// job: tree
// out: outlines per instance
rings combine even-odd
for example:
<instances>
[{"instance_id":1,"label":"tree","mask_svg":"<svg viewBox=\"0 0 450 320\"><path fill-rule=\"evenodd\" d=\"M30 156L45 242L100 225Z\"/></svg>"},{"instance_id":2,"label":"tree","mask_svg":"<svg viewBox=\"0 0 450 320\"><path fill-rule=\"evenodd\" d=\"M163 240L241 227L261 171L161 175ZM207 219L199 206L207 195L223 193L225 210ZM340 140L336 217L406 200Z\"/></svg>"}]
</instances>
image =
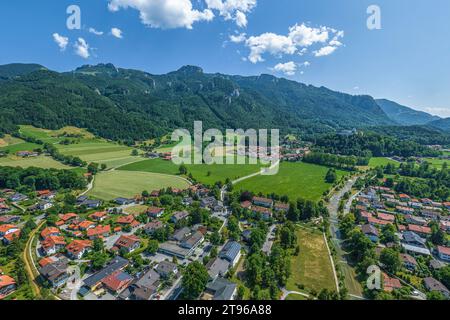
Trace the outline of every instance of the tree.
<instances>
[{"instance_id":1,"label":"tree","mask_svg":"<svg viewBox=\"0 0 450 320\"><path fill-rule=\"evenodd\" d=\"M88 172L92 174L93 175L97 174L99 169L99 165L96 163L90 163L87 168Z\"/></svg>"},{"instance_id":2,"label":"tree","mask_svg":"<svg viewBox=\"0 0 450 320\"><path fill-rule=\"evenodd\" d=\"M182 282L183 291L182 295L184 299L188 300L192 300L197 299L204 290L205 289L209 279L209 276L206 267L198 261L195 261L188 265L183 275Z\"/></svg>"},{"instance_id":3,"label":"tree","mask_svg":"<svg viewBox=\"0 0 450 320\"><path fill-rule=\"evenodd\" d=\"M139 154L138 150L137 149L133 149L131 153L131 156L138 156Z\"/></svg>"},{"instance_id":4,"label":"tree","mask_svg":"<svg viewBox=\"0 0 450 320\"><path fill-rule=\"evenodd\" d=\"M92 268L95 270L99 270L103 268L106 264L108 260L108 255L105 254L101 252L95 252L92 256L91 262L92 264Z\"/></svg>"},{"instance_id":5,"label":"tree","mask_svg":"<svg viewBox=\"0 0 450 320\"><path fill-rule=\"evenodd\" d=\"M387 225L383 227L381 237L381 242L386 243L384 244L391 242L396 242L398 239L396 235L396 230L393 224L388 224Z\"/></svg>"},{"instance_id":6,"label":"tree","mask_svg":"<svg viewBox=\"0 0 450 320\"><path fill-rule=\"evenodd\" d=\"M179 170L179 174L182 175L186 175L188 173L188 169L187 169L186 165L182 164L181 166L180 164Z\"/></svg>"},{"instance_id":7,"label":"tree","mask_svg":"<svg viewBox=\"0 0 450 320\"><path fill-rule=\"evenodd\" d=\"M402 263L400 257L399 252L393 249L387 248L386 248L381 251L380 260L380 262L384 264L389 272L394 273L398 271L401 267Z\"/></svg>"},{"instance_id":8,"label":"tree","mask_svg":"<svg viewBox=\"0 0 450 320\"><path fill-rule=\"evenodd\" d=\"M331 184L336 182L337 180L337 175L335 170L333 169L329 169L326 175L325 180L327 183L331 183Z\"/></svg>"},{"instance_id":9,"label":"tree","mask_svg":"<svg viewBox=\"0 0 450 320\"><path fill-rule=\"evenodd\" d=\"M159 248L159 242L156 240L150 240L147 247L146 252L151 255L155 255Z\"/></svg>"},{"instance_id":10,"label":"tree","mask_svg":"<svg viewBox=\"0 0 450 320\"><path fill-rule=\"evenodd\" d=\"M104 243L102 239L98 238L96 238L93 243L93 250L96 252L104 252Z\"/></svg>"},{"instance_id":11,"label":"tree","mask_svg":"<svg viewBox=\"0 0 450 320\"><path fill-rule=\"evenodd\" d=\"M64 200L65 204L70 205L72 206L76 204L77 200L75 196L72 194L69 193L65 195Z\"/></svg>"}]
</instances>

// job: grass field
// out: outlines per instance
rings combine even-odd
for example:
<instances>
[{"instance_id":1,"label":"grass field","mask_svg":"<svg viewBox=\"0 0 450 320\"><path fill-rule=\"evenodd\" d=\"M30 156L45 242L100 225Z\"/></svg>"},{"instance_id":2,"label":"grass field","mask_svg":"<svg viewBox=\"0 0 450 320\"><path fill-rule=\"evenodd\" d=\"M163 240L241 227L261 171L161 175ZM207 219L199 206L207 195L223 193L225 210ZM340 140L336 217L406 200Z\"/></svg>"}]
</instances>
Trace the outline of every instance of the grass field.
<instances>
[{"instance_id":1,"label":"grass field","mask_svg":"<svg viewBox=\"0 0 450 320\"><path fill-rule=\"evenodd\" d=\"M134 205L136 206L132 206L125 209L124 210L125 213L131 215L138 215L142 214L146 212L148 208L148 206L142 205Z\"/></svg>"},{"instance_id":2,"label":"grass field","mask_svg":"<svg viewBox=\"0 0 450 320\"><path fill-rule=\"evenodd\" d=\"M398 162L385 157L372 157L369 162L369 166L370 168L374 168L380 166L385 166L388 164L393 164L397 166L399 166L400 163Z\"/></svg>"},{"instance_id":3,"label":"grass field","mask_svg":"<svg viewBox=\"0 0 450 320\"><path fill-rule=\"evenodd\" d=\"M212 165L204 165L187 165L188 172L192 174L195 179L202 183L211 185L218 181L224 182L228 178L232 180L260 171L260 166L247 164L243 165L220 165L216 164ZM155 159L153 160L146 160L127 165L119 168L119 170L132 171L152 172L175 175L179 173L179 167L170 161L165 161L161 159Z\"/></svg>"},{"instance_id":4,"label":"grass field","mask_svg":"<svg viewBox=\"0 0 450 320\"><path fill-rule=\"evenodd\" d=\"M4 158L0 158L0 166L20 167L25 168L31 167L35 167L47 169L51 168L60 169L71 169L71 167L65 165L51 158L46 156L42 156L29 158L24 158L13 156L9 156Z\"/></svg>"},{"instance_id":5,"label":"grass field","mask_svg":"<svg viewBox=\"0 0 450 320\"><path fill-rule=\"evenodd\" d=\"M84 129L73 127L65 127L58 130L51 130L36 128L32 126L20 126L20 131L22 135L39 139L46 143L51 143L55 145L62 154L66 155L77 156L88 163L93 162L101 164L106 164L108 168L114 168L141 160L141 157L131 156L132 148L112 142L97 138ZM78 143L66 145L59 144L59 142L65 139L62 135L65 134L76 134L82 136L75 139ZM20 144L10 147L15 149L19 148L27 150L32 146L23 146ZM14 152L21 151L16 149ZM34 145L35 148L40 146Z\"/></svg>"},{"instance_id":6,"label":"grass field","mask_svg":"<svg viewBox=\"0 0 450 320\"><path fill-rule=\"evenodd\" d=\"M109 142L96 139L82 139L80 143L68 145L57 145L57 147L62 154L66 155L77 156L87 162L95 162L101 164L106 164L109 168L113 168L141 160L140 156L131 156L132 148L125 146Z\"/></svg>"},{"instance_id":7,"label":"grass field","mask_svg":"<svg viewBox=\"0 0 450 320\"><path fill-rule=\"evenodd\" d=\"M285 300L308 300L305 296L297 294L289 294L286 298Z\"/></svg>"},{"instance_id":8,"label":"grass field","mask_svg":"<svg viewBox=\"0 0 450 320\"><path fill-rule=\"evenodd\" d=\"M139 194L145 190L150 191L171 187L183 189L187 188L189 185L187 181L179 177L145 172L119 171L106 171L98 174L95 179L94 187L88 194L91 196L108 201L118 197L132 197Z\"/></svg>"},{"instance_id":9,"label":"grass field","mask_svg":"<svg viewBox=\"0 0 450 320\"><path fill-rule=\"evenodd\" d=\"M444 163L447 163L447 165L450 165L450 160L439 159L435 158L426 158L425 160L431 164L434 167L438 169L441 169Z\"/></svg>"},{"instance_id":10,"label":"grass field","mask_svg":"<svg viewBox=\"0 0 450 320\"><path fill-rule=\"evenodd\" d=\"M248 190L257 193L269 194L273 192L279 195L286 195L291 199L303 198L317 201L331 185L325 182L325 177L329 168L322 166L300 162L296 163L286 162L281 163L279 173L273 176L256 176L237 184L234 189ZM347 173L346 172L337 170L338 179Z\"/></svg>"},{"instance_id":11,"label":"grass field","mask_svg":"<svg viewBox=\"0 0 450 320\"><path fill-rule=\"evenodd\" d=\"M323 235L320 231L311 230L299 227L297 231L298 244L300 247L300 255L291 257L291 275L287 282L286 288L291 291L295 291L299 289L298 284L302 284L306 290L314 290L318 292L325 288L336 292L336 289L332 267Z\"/></svg>"}]
</instances>

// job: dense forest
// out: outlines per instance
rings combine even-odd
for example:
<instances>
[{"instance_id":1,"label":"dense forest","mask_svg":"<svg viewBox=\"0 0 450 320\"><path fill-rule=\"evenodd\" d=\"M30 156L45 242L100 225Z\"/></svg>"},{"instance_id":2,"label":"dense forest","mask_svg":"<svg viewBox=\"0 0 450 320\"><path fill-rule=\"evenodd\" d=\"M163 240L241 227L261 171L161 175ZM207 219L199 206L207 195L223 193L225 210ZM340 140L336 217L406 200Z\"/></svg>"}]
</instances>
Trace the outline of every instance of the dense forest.
<instances>
[{"instance_id":1,"label":"dense forest","mask_svg":"<svg viewBox=\"0 0 450 320\"><path fill-rule=\"evenodd\" d=\"M194 120L202 120L205 128L256 128L279 128L286 133L294 132L308 134L330 132L340 128L393 124L370 96L353 96L266 75L255 77L245 77L216 74L207 74L197 67L188 66L164 75L154 75L135 70L119 69L109 63L95 66L84 66L68 73L57 73L36 65L14 65L0 66L0 132L13 132L18 124L28 124L43 128L56 129L69 125L85 128L101 137L117 140L142 140L163 135L177 128L192 128Z\"/></svg>"},{"instance_id":2,"label":"dense forest","mask_svg":"<svg viewBox=\"0 0 450 320\"><path fill-rule=\"evenodd\" d=\"M359 132L358 134L350 135L329 134L320 136L315 142L318 147L318 150L328 153L344 155L352 155L364 158L387 156L400 156L404 157L417 156L439 156L440 152L434 150L410 140L401 140L391 136L368 132Z\"/></svg>"}]
</instances>

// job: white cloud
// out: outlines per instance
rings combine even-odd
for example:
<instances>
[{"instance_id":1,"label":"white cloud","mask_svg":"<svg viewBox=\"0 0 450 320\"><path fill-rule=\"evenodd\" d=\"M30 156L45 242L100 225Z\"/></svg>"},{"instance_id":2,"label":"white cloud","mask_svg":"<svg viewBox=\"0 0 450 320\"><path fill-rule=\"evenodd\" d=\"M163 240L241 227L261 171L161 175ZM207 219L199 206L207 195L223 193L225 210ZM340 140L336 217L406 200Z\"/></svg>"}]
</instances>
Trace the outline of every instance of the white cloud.
<instances>
[{"instance_id":1,"label":"white cloud","mask_svg":"<svg viewBox=\"0 0 450 320\"><path fill-rule=\"evenodd\" d=\"M304 67L308 67L312 64L308 61L306 61L300 64L300 65Z\"/></svg>"},{"instance_id":2,"label":"white cloud","mask_svg":"<svg viewBox=\"0 0 450 320\"><path fill-rule=\"evenodd\" d=\"M246 41L246 35L245 33L241 33L241 34L234 35L230 35L230 41L234 43L241 43L245 41Z\"/></svg>"},{"instance_id":3,"label":"white cloud","mask_svg":"<svg viewBox=\"0 0 450 320\"><path fill-rule=\"evenodd\" d=\"M249 37L246 41L246 46L250 48L250 52L249 59L252 63L255 63L264 61L262 55L267 52L272 55L280 57L284 54L294 54L297 50L291 39L285 36L279 35L272 33L264 33L259 36L255 36Z\"/></svg>"},{"instance_id":4,"label":"white cloud","mask_svg":"<svg viewBox=\"0 0 450 320\"><path fill-rule=\"evenodd\" d=\"M94 28L90 27L92 28L89 28L89 32L98 36L100 36L104 34L104 32L100 31L98 31Z\"/></svg>"},{"instance_id":5,"label":"white cloud","mask_svg":"<svg viewBox=\"0 0 450 320\"><path fill-rule=\"evenodd\" d=\"M270 68L270 70L283 73L286 75L290 76L294 76L297 70L298 65L295 62L291 61L290 62L284 63L280 63L275 66L272 68Z\"/></svg>"},{"instance_id":6,"label":"white cloud","mask_svg":"<svg viewBox=\"0 0 450 320\"><path fill-rule=\"evenodd\" d=\"M117 38L122 39L123 37L122 32L123 31L119 29L114 27L114 28L111 29L111 35L112 35Z\"/></svg>"},{"instance_id":7,"label":"white cloud","mask_svg":"<svg viewBox=\"0 0 450 320\"><path fill-rule=\"evenodd\" d=\"M324 47L323 47L318 50L313 52L316 58L317 57L327 56L329 55L336 51L337 47L330 46L326 46Z\"/></svg>"},{"instance_id":8,"label":"white cloud","mask_svg":"<svg viewBox=\"0 0 450 320\"><path fill-rule=\"evenodd\" d=\"M192 29L193 23L201 21L211 21L214 17L213 13L209 8L202 11L194 9L191 0L109 0L108 7L110 11L115 12L121 9L132 8L138 10L140 13L140 18L143 24L147 25L153 28L169 29L182 28Z\"/></svg>"},{"instance_id":9,"label":"white cloud","mask_svg":"<svg viewBox=\"0 0 450 320\"><path fill-rule=\"evenodd\" d=\"M52 35L55 42L56 42L60 49L62 51L66 50L67 46L69 42L69 38L67 37L62 36L57 33L53 33L53 35Z\"/></svg>"},{"instance_id":10,"label":"white cloud","mask_svg":"<svg viewBox=\"0 0 450 320\"><path fill-rule=\"evenodd\" d=\"M273 33L264 33L258 36L253 36L249 37L245 40L245 44L250 50L249 60L253 63L264 61L263 54L268 53L279 58L285 55L291 55L297 53L301 56L307 53L309 47L318 44L329 44L319 50L313 52L316 57L328 55L334 52L342 43L338 40L343 37L344 33L335 29L323 26L317 28L309 27L304 24L299 25L297 24L289 28L289 33L286 35L280 35ZM236 43L243 42L241 37L235 37L231 40Z\"/></svg>"},{"instance_id":11,"label":"white cloud","mask_svg":"<svg viewBox=\"0 0 450 320\"><path fill-rule=\"evenodd\" d=\"M88 59L90 56L90 47L88 43L82 38L78 38L78 39L74 46L75 50L75 53L79 56L85 59Z\"/></svg>"},{"instance_id":12,"label":"white cloud","mask_svg":"<svg viewBox=\"0 0 450 320\"><path fill-rule=\"evenodd\" d=\"M239 27L247 27L247 14L251 12L255 8L257 4L257 0L205 0L206 3L209 9L219 11L220 16L224 17L225 20L234 20Z\"/></svg>"}]
</instances>

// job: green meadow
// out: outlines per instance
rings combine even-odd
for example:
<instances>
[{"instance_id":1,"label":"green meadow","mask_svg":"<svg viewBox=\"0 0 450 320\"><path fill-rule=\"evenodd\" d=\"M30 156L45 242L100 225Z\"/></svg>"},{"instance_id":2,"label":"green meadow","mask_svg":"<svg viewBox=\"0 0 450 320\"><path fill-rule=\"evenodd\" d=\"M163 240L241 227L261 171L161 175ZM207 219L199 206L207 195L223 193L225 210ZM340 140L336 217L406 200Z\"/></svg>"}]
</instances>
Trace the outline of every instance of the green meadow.
<instances>
[{"instance_id":1,"label":"green meadow","mask_svg":"<svg viewBox=\"0 0 450 320\"><path fill-rule=\"evenodd\" d=\"M336 291L336 287L331 263L323 234L320 231L307 229L299 227L297 231L297 241L300 248L300 252L298 256L291 256L291 276L287 279L286 289L293 291L298 291L301 284L307 291L314 290L319 293L322 289L328 289L332 291Z\"/></svg>"},{"instance_id":2,"label":"green meadow","mask_svg":"<svg viewBox=\"0 0 450 320\"><path fill-rule=\"evenodd\" d=\"M300 162L295 163L287 162L282 162L278 174L271 176L256 176L243 181L235 185L235 189L248 190L257 193L269 194L274 193L280 195L287 195L290 199L294 200L300 197L301 198L318 201L326 190L330 188L331 184L325 182L325 176L329 169L328 167ZM345 175L346 171L336 170L339 178Z\"/></svg>"},{"instance_id":3,"label":"green meadow","mask_svg":"<svg viewBox=\"0 0 450 320\"><path fill-rule=\"evenodd\" d=\"M398 162L385 157L374 157L370 159L369 163L369 167L372 168L378 167L381 166L385 166L389 164L393 164L397 166L399 166L400 163Z\"/></svg>"},{"instance_id":4,"label":"green meadow","mask_svg":"<svg viewBox=\"0 0 450 320\"><path fill-rule=\"evenodd\" d=\"M170 187L182 189L188 188L189 184L186 180L176 176L146 172L128 171L116 171L110 171L102 172L96 175L93 189L87 194L89 195L104 200L108 201L118 197L125 197L130 198L140 194L145 190L149 191L158 190Z\"/></svg>"},{"instance_id":5,"label":"green meadow","mask_svg":"<svg viewBox=\"0 0 450 320\"><path fill-rule=\"evenodd\" d=\"M219 181L225 182L227 178L233 180L258 172L261 166L259 165L248 164L238 165L221 165L217 164L209 165L204 164L200 165L186 165L189 173L198 181L202 183L211 185ZM134 163L118 168L118 170L129 171L136 171L160 173L174 175L179 174L179 166L174 164L170 161L166 161L161 159L153 159L151 160L146 160Z\"/></svg>"}]
</instances>

